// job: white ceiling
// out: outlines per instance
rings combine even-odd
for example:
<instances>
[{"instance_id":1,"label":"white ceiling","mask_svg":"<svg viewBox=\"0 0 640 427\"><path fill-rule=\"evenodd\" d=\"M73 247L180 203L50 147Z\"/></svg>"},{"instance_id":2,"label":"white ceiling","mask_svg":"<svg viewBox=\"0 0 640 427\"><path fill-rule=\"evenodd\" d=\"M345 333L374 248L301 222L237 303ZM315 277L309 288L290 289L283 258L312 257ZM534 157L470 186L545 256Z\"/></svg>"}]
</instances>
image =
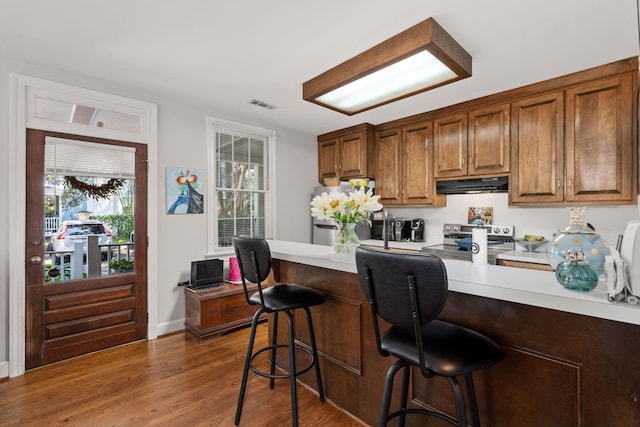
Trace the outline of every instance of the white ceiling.
<instances>
[{"instance_id":1,"label":"white ceiling","mask_svg":"<svg viewBox=\"0 0 640 427\"><path fill-rule=\"evenodd\" d=\"M98 2L83 0L0 0L0 56L100 79L120 87L137 87L156 101L156 97L205 108L208 113L232 120L249 120L259 124L272 124L314 135L364 122L375 124L453 104L637 55L639 51L637 0L330 0L316 1L294 0L185 0L181 1L133 0L113 0ZM370 47L430 16L437 20L473 57L473 77L398 102L349 117L302 100L302 83ZM251 99L257 99L279 107L271 111L250 104Z\"/></svg>"}]
</instances>

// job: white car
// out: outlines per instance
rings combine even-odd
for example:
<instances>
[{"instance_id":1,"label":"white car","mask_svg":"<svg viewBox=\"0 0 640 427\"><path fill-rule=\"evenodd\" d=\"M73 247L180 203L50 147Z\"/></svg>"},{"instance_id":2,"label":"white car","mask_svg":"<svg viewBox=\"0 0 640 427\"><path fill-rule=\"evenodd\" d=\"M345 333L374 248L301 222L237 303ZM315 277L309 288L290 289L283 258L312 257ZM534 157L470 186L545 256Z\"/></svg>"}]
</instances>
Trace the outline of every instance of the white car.
<instances>
[{"instance_id":1,"label":"white car","mask_svg":"<svg viewBox=\"0 0 640 427\"><path fill-rule=\"evenodd\" d=\"M79 241L83 241L83 247L86 251L87 239L88 235L99 235L98 244L101 245L112 244L112 234L102 222L93 220L70 220L63 222L56 234L52 240L53 251L73 251L74 242ZM102 248L102 252L107 252L108 248Z\"/></svg>"}]
</instances>

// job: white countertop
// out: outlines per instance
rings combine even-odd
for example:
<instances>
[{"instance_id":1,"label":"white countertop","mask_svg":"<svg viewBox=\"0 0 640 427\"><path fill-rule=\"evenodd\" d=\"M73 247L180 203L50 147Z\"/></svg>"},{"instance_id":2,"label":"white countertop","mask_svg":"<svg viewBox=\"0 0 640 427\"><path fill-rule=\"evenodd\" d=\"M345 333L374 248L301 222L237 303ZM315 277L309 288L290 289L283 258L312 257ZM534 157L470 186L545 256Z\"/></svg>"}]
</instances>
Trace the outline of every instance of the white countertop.
<instances>
[{"instance_id":1,"label":"white countertop","mask_svg":"<svg viewBox=\"0 0 640 427\"><path fill-rule=\"evenodd\" d=\"M567 290L558 283L553 272L507 267L503 266L474 264L468 261L444 259L449 281L449 289L452 291L557 310L611 320L640 325L640 305L636 306L620 302L608 302L603 283L591 292L584 293ZM273 258L357 274L354 255L336 254L331 247L302 243L270 240L268 241ZM406 242L390 242L390 248L409 249L416 247L404 245L420 245L418 249L427 244ZM379 246L381 241L370 241ZM371 244L368 240L362 244Z\"/></svg>"}]
</instances>

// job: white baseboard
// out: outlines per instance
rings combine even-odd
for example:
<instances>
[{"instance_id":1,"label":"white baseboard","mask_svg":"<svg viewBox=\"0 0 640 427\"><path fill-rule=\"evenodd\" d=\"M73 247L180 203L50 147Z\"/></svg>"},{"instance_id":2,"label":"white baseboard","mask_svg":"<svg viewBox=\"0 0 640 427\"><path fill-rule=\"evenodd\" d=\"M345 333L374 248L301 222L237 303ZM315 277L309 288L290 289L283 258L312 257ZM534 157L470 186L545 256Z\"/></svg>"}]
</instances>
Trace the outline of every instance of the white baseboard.
<instances>
[{"instance_id":1,"label":"white baseboard","mask_svg":"<svg viewBox=\"0 0 640 427\"><path fill-rule=\"evenodd\" d=\"M164 335L179 331L184 330L185 326L184 325L185 319L176 320L169 322L157 324L157 337Z\"/></svg>"},{"instance_id":2,"label":"white baseboard","mask_svg":"<svg viewBox=\"0 0 640 427\"><path fill-rule=\"evenodd\" d=\"M0 378L3 378L8 377L9 368L9 364L8 361L4 361L6 362L0 362Z\"/></svg>"}]
</instances>

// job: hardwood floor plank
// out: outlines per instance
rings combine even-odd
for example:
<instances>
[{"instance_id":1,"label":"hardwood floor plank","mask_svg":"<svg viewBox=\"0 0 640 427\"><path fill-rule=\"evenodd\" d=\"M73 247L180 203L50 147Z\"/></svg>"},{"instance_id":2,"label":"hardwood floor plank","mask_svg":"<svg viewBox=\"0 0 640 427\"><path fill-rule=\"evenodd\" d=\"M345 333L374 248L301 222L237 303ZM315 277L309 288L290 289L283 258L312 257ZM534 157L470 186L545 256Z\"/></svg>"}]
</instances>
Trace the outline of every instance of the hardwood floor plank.
<instances>
[{"instance_id":1,"label":"hardwood floor plank","mask_svg":"<svg viewBox=\"0 0 640 427\"><path fill-rule=\"evenodd\" d=\"M0 426L232 426L234 419L249 330L242 329L199 343L189 335L179 333L148 341L142 341L82 356L33 370L20 377L0 380ZM289 380L278 380L273 390L269 390L267 379L250 373L240 426L278 427L291 424L291 409ZM328 402L321 403L314 391L299 384L298 389L299 422L301 426L360 426L364 425ZM261 324L255 346L264 346L267 342L267 324ZM257 361L263 366L267 361Z\"/></svg>"}]
</instances>

